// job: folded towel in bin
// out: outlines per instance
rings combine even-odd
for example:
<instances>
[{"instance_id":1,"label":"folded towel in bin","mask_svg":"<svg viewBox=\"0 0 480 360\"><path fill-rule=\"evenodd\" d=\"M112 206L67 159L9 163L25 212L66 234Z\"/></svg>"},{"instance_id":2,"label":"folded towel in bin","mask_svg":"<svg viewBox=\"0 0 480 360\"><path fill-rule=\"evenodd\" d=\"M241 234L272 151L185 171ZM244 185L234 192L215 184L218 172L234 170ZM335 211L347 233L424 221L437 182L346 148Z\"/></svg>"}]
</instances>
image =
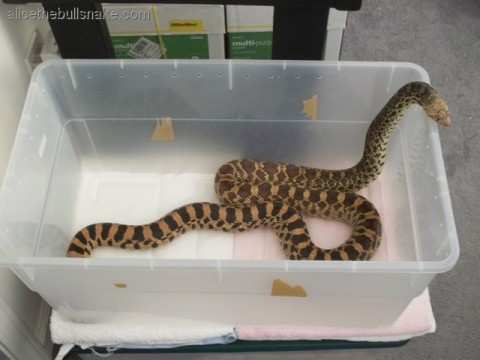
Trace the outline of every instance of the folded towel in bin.
<instances>
[{"instance_id":1,"label":"folded towel in bin","mask_svg":"<svg viewBox=\"0 0 480 360\"><path fill-rule=\"evenodd\" d=\"M429 333L433 333L436 329L436 325L431 306L428 288L421 295L414 299L394 323L388 325L371 328L351 327L301 326L240 326L235 329L239 340L255 340L259 341L268 340L341 340L356 341L389 342L406 340Z\"/></svg>"},{"instance_id":2,"label":"folded towel in bin","mask_svg":"<svg viewBox=\"0 0 480 360\"><path fill-rule=\"evenodd\" d=\"M169 348L187 345L226 344L236 341L236 334L233 327L222 324L186 319L172 318L139 313L82 313L82 316L77 318L74 313L65 316L62 311L53 310L50 323L52 339L54 343L63 345L55 360L60 360L68 353L73 346L77 345L83 348L98 346L112 348Z\"/></svg>"}]
</instances>

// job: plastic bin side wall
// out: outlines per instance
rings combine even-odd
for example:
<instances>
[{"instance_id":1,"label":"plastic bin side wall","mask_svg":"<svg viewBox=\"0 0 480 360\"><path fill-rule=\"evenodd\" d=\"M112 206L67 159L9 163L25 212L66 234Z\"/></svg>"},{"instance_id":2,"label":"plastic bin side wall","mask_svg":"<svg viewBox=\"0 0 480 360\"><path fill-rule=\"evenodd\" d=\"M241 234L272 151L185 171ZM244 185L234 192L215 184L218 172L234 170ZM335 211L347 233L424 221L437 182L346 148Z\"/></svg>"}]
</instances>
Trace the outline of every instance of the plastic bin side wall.
<instances>
[{"instance_id":1,"label":"plastic bin side wall","mask_svg":"<svg viewBox=\"0 0 480 360\"><path fill-rule=\"evenodd\" d=\"M452 240L456 233L447 181L444 167L439 138L438 128L419 107L414 107L406 114L405 118L399 125L398 131L402 134L405 162L405 167L398 167L407 173L398 176L398 184L407 186L411 189L409 201L413 219L415 236L423 241L416 241L418 259L421 260L425 271L431 270L432 262L436 262L436 267L442 271L448 271L455 263L459 253L458 245ZM404 207L398 207L401 211L407 209ZM403 227L400 221L397 226ZM409 184L402 184L407 180Z\"/></svg>"},{"instance_id":2,"label":"plastic bin side wall","mask_svg":"<svg viewBox=\"0 0 480 360\"><path fill-rule=\"evenodd\" d=\"M55 308L65 311L102 311L143 312L166 316L181 317L238 324L276 324L281 319L282 323L295 325L336 324L340 321L349 325L376 326L393 321L413 298L423 291L436 274L376 273L289 273L280 271L224 271L213 269L131 269L127 272L120 269L108 270L65 269L62 273L51 269L31 269L28 277L36 290ZM308 296L299 298L270 295L274 279L280 279L294 286L302 286Z\"/></svg>"},{"instance_id":3,"label":"plastic bin side wall","mask_svg":"<svg viewBox=\"0 0 480 360\"><path fill-rule=\"evenodd\" d=\"M51 174L61 129L60 113L52 100L50 93L38 83L32 83L28 92L22 118L20 122L8 169L0 195L2 207L0 211L0 243L6 257L5 261L14 264L18 262L18 258L32 256L36 246L35 240L40 230L40 226L44 213L44 209L50 185Z\"/></svg>"},{"instance_id":4,"label":"plastic bin side wall","mask_svg":"<svg viewBox=\"0 0 480 360\"><path fill-rule=\"evenodd\" d=\"M306 324L324 319L338 319L340 313L352 324L382 324L395 318L414 296L419 295L437 273L445 270L454 263L456 250L451 246L454 229L447 204L448 197L436 130L422 119L421 110L413 109L401 123L392 139L388 161L390 168L399 170L392 175L396 190L389 195L397 206L396 215L401 220L395 232L404 235L406 263L374 263L349 265L345 268L286 271L281 266L271 271L244 268L225 270L221 265L200 271L189 265L169 270L147 262L139 269L126 262L124 268L112 267L100 260L66 266L65 241L70 235L79 184L76 180L84 170L143 171L154 156L144 139L157 117L170 116L181 120L174 122L179 148L204 155L210 152L211 161L206 162L203 171L214 171L221 156L254 154L252 144L244 144L227 154L214 155L228 146L221 139L229 130L246 131L247 124L266 134L271 125L285 140L293 121L298 121L299 128L310 126L308 116L304 113L303 102L317 95L317 121L313 122L325 141L305 144L314 153L326 152L325 159L341 155L353 158L361 146L361 140L348 141L348 126L363 130L397 88L408 81L429 79L419 68L394 64L361 66L357 64L294 65L275 61L266 69L253 62L239 64L230 62L208 63L164 62L145 62L141 67L127 62L81 62L51 62L34 76L19 132L2 196L1 244L17 274L34 290L39 292L53 306L78 310L159 312L165 315L200 317L209 320L278 323L279 312L288 312L286 322ZM305 288L308 298L270 297L272 281L277 278ZM216 131L219 139L209 148L185 131L189 128L199 129L212 124L204 139ZM259 141L265 154L287 156L286 150ZM124 126L121 140L116 142L108 134L112 126ZM159 171L183 171L172 163L159 163ZM199 170L200 160L187 163L190 169ZM251 306L266 315L257 319L257 310L248 315ZM305 139L318 137L315 132L305 131ZM118 161L119 146L123 144L124 156ZM340 138L327 136L342 128ZM209 118L231 120L215 124ZM268 123L254 119L281 120ZM432 182L431 173L441 175ZM55 189L55 196L48 196L50 189ZM237 318L235 308L242 309Z\"/></svg>"},{"instance_id":5,"label":"plastic bin side wall","mask_svg":"<svg viewBox=\"0 0 480 360\"><path fill-rule=\"evenodd\" d=\"M51 62L43 67L51 89L65 113L65 119L106 118L152 118L165 117L199 119L309 119L303 111L303 102L298 103L298 99L307 100L317 95L318 120L371 121L395 90L407 82L421 79L428 80L427 74L412 66L376 63L362 66L358 63L326 63L321 66L316 63L271 62L261 67L258 62L198 61L199 67L187 61L168 61L160 62L144 61L140 67L129 61L73 62L66 66L64 62Z\"/></svg>"}]
</instances>

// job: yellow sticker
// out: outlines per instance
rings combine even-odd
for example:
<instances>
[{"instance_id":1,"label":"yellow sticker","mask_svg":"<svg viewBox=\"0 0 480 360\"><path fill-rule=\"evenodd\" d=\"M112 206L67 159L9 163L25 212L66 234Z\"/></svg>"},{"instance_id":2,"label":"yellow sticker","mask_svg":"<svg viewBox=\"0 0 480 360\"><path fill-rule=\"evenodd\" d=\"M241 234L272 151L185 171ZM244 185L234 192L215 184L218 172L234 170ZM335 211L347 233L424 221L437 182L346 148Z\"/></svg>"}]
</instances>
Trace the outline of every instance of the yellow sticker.
<instances>
[{"instance_id":1,"label":"yellow sticker","mask_svg":"<svg viewBox=\"0 0 480 360\"><path fill-rule=\"evenodd\" d=\"M274 296L278 296L301 297L307 297L307 293L302 286L298 285L296 286L292 286L285 282L279 279L276 279L273 281L271 295Z\"/></svg>"},{"instance_id":2,"label":"yellow sticker","mask_svg":"<svg viewBox=\"0 0 480 360\"><path fill-rule=\"evenodd\" d=\"M127 288L127 284L125 283L116 283L113 285L117 288Z\"/></svg>"},{"instance_id":3,"label":"yellow sticker","mask_svg":"<svg viewBox=\"0 0 480 360\"><path fill-rule=\"evenodd\" d=\"M204 28L204 24L202 19L170 19L169 22L169 32L202 32L207 30Z\"/></svg>"},{"instance_id":4,"label":"yellow sticker","mask_svg":"<svg viewBox=\"0 0 480 360\"><path fill-rule=\"evenodd\" d=\"M317 95L315 95L308 99L303 101L303 109L302 113L307 115L308 118L309 116L311 120L317 120Z\"/></svg>"},{"instance_id":5,"label":"yellow sticker","mask_svg":"<svg viewBox=\"0 0 480 360\"><path fill-rule=\"evenodd\" d=\"M151 137L152 142L153 141L164 140L173 140L175 139L172 121L171 117L164 117L166 118L161 118L157 119L156 125L153 133Z\"/></svg>"}]
</instances>

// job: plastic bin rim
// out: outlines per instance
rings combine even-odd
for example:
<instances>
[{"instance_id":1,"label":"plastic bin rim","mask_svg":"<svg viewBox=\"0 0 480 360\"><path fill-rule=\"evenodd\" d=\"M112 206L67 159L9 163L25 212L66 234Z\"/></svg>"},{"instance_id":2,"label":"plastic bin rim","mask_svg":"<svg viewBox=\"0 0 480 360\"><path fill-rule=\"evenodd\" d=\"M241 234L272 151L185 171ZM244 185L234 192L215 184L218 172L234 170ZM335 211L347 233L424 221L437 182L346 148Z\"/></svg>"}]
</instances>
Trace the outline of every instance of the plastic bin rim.
<instances>
[{"instance_id":1,"label":"plastic bin rim","mask_svg":"<svg viewBox=\"0 0 480 360\"><path fill-rule=\"evenodd\" d=\"M272 65L281 66L285 69L289 66L311 66L337 68L339 72L343 67L356 67L360 68L377 67L389 67L393 70L400 67L409 68L418 72L421 80L429 83L430 79L426 70L421 66L415 63L410 62L376 61L332 61L298 60L265 60L243 59L199 59L195 60L187 59L164 59L166 60L158 59L50 59L38 65L32 73L31 82L35 82L40 74L48 67L60 65L70 67L76 65L107 65L118 66L123 70L125 66L132 67L147 65L173 66L176 68L180 65L194 66L221 65L227 65L230 67L236 65L268 66Z\"/></svg>"},{"instance_id":2,"label":"plastic bin rim","mask_svg":"<svg viewBox=\"0 0 480 360\"><path fill-rule=\"evenodd\" d=\"M0 268L7 267L12 269L19 268L53 268L58 269L67 268L71 269L102 270L122 268L137 269L147 269L153 271L160 271L164 269L212 270L223 271L262 271L307 272L388 273L445 273L454 267L459 257L459 246L455 243L448 257L441 261L320 261L316 262L310 261L275 260L242 260L228 259L224 260L208 259L120 259L116 258L112 259L90 258L86 259L76 259L57 257L30 257L12 258L0 257Z\"/></svg>"}]
</instances>

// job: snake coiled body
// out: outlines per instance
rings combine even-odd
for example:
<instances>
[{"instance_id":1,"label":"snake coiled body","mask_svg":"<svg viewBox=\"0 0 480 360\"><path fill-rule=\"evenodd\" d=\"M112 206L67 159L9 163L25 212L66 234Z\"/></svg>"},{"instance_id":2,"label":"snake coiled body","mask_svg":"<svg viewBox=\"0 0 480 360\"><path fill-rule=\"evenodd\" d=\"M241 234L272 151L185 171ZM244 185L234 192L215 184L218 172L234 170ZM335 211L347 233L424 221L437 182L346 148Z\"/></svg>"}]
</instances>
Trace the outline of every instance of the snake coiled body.
<instances>
[{"instance_id":1,"label":"snake coiled body","mask_svg":"<svg viewBox=\"0 0 480 360\"><path fill-rule=\"evenodd\" d=\"M204 203L189 204L174 210L157 221L144 225L130 225L106 223L92 224L80 230L72 239L67 253L68 257L88 257L97 246L112 246L121 248L140 249L153 248L169 242L187 231L194 229L209 229L223 231L243 231L260 226L267 226L275 230L289 259L330 260L369 260L380 245L382 229L380 217L372 202L353 192L365 187L377 178L383 167L390 134L409 107L414 104L422 106L427 115L440 125L449 125L451 120L446 103L431 86L422 82L413 82L402 87L388 102L375 118L367 131L363 156L355 166L342 170L326 170L275 162L244 159L232 161L220 167L215 177L215 190L222 204ZM311 240L301 214L308 214L342 221L352 225L351 237L336 249L323 249L315 245Z\"/></svg>"},{"instance_id":2,"label":"snake coiled body","mask_svg":"<svg viewBox=\"0 0 480 360\"><path fill-rule=\"evenodd\" d=\"M283 245L285 249L292 244L303 244L309 237L308 231L301 215L294 209L280 202L266 202L252 206L240 207L234 207L211 203L194 203L183 206L172 211L153 223L142 225L130 225L111 223L100 223L89 225L78 232L72 240L67 255L71 257L82 257L89 256L95 247L112 246L127 249L138 249L154 248L167 243L188 231L198 229L206 229L229 232L234 231L241 232L261 226L267 226L275 230L279 238L283 240Z\"/></svg>"}]
</instances>

